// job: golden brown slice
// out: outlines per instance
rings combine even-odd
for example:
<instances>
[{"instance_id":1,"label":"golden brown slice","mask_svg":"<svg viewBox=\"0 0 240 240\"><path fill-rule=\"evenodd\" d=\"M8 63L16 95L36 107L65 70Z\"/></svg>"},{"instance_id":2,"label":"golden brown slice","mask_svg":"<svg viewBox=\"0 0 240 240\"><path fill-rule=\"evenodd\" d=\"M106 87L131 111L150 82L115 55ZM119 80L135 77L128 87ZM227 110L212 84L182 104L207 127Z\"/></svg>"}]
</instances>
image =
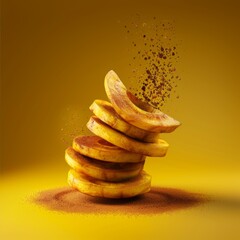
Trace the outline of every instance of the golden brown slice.
<instances>
[{"instance_id":1,"label":"golden brown slice","mask_svg":"<svg viewBox=\"0 0 240 240\"><path fill-rule=\"evenodd\" d=\"M111 162L140 162L145 160L145 157L140 154L134 153L121 148L114 145L97 136L77 136L73 141L73 146L74 150L75 150L83 155L96 159Z\"/></svg>"},{"instance_id":2,"label":"golden brown slice","mask_svg":"<svg viewBox=\"0 0 240 240\"><path fill-rule=\"evenodd\" d=\"M150 190L151 182L151 176L143 171L138 176L127 181L115 183L106 182L89 177L82 173L74 171L75 170L70 170L68 174L68 182L70 186L77 189L81 192L92 196L108 198L127 198L142 194L147 192Z\"/></svg>"},{"instance_id":3,"label":"golden brown slice","mask_svg":"<svg viewBox=\"0 0 240 240\"><path fill-rule=\"evenodd\" d=\"M90 110L101 120L108 125L117 130L133 138L146 142L157 142L160 137L160 133L155 133L141 129L131 124L130 124L121 118L116 112L112 106L112 104L106 101L102 100L95 100L90 107Z\"/></svg>"},{"instance_id":4,"label":"golden brown slice","mask_svg":"<svg viewBox=\"0 0 240 240\"><path fill-rule=\"evenodd\" d=\"M177 128L180 124L180 122L165 114L159 110L154 108L138 99L132 94L128 91L115 72L111 69L106 75L104 84L107 95L113 106L115 110L124 120L133 125L140 128L148 131L157 132L171 132Z\"/></svg>"},{"instance_id":5,"label":"golden brown slice","mask_svg":"<svg viewBox=\"0 0 240 240\"><path fill-rule=\"evenodd\" d=\"M89 176L100 180L114 182L121 181L135 177L142 171L144 164L144 162L136 163L114 163L102 161L91 158L86 157L80 154L73 149L73 148L70 147L66 149L65 154L65 159L69 166L78 172L81 172Z\"/></svg>"},{"instance_id":6,"label":"golden brown slice","mask_svg":"<svg viewBox=\"0 0 240 240\"><path fill-rule=\"evenodd\" d=\"M138 141L123 134L113 129L104 123L99 119L95 116L92 116L87 124L88 129L98 136L115 145L125 149L129 151L148 156L159 157L165 156L166 153L168 148L168 143L163 140L159 139L157 143L146 143Z\"/></svg>"}]
</instances>

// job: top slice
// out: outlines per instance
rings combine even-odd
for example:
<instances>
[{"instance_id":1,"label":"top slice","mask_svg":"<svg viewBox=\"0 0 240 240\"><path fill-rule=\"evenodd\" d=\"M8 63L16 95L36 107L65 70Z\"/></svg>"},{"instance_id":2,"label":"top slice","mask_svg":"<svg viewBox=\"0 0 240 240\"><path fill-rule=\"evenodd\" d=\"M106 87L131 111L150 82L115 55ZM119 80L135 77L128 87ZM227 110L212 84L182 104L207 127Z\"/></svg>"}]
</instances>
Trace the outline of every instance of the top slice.
<instances>
[{"instance_id":1,"label":"top slice","mask_svg":"<svg viewBox=\"0 0 240 240\"><path fill-rule=\"evenodd\" d=\"M104 85L106 93L113 106L115 110L124 120L133 125L142 129L147 130L153 132L164 132L168 133L174 131L179 125L180 127L180 122L165 114L159 110L154 108L148 104L142 101L137 98L130 92L126 88L119 78L117 74L112 70L106 74Z\"/></svg>"}]
</instances>

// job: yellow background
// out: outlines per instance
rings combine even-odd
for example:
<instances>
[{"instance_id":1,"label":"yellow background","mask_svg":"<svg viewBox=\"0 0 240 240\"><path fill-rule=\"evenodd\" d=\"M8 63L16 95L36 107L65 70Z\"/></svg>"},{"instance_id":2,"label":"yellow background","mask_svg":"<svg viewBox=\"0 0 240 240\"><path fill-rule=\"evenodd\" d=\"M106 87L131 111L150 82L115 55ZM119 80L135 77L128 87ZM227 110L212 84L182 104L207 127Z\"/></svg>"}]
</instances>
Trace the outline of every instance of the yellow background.
<instances>
[{"instance_id":1,"label":"yellow background","mask_svg":"<svg viewBox=\"0 0 240 240\"><path fill-rule=\"evenodd\" d=\"M137 12L146 22L156 15L160 20L175 21L176 35L180 42L178 71L182 79L178 89L180 100L168 103L167 113L182 122L182 126L171 134L162 136L171 146L165 159L148 158L145 169L153 176L153 185L185 189L189 191L207 193L223 198L239 200L240 185L239 130L240 115L239 110L240 95L239 70L240 39L239 26L240 17L238 1L56 1L17 1L10 0L2 2L1 11L1 165L0 235L1 239L32 238L39 237L64 239L69 238L87 239L120 238L158 239L162 237L176 239L181 236L189 240L192 232L197 232L199 237L206 233L219 239L230 232L237 238L237 233L227 226L238 228L234 213L229 214L220 210L209 213L208 208L186 210L152 217L100 216L83 216L79 214L64 214L46 211L28 203L25 199L30 195L38 191L66 185L67 167L64 160L64 150L70 144L73 136L69 135L83 126L91 115L88 108L94 99L106 99L103 84L104 75L111 69L115 69L125 84L129 76L129 47L123 25L130 24ZM205 222L205 217L212 220L210 225ZM193 230L189 232L189 221Z\"/></svg>"}]
</instances>

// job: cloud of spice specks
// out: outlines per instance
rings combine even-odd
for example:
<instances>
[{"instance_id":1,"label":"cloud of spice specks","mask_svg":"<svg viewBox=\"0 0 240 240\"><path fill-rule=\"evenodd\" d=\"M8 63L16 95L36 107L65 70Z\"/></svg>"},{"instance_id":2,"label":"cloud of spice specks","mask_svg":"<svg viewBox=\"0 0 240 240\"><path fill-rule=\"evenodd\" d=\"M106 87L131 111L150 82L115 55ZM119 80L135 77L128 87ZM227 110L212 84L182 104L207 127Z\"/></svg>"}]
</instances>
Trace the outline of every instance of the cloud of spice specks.
<instances>
[{"instance_id":1,"label":"cloud of spice specks","mask_svg":"<svg viewBox=\"0 0 240 240\"><path fill-rule=\"evenodd\" d=\"M124 25L124 27L126 34L131 46L133 56L129 65L132 72L131 80L133 83L130 89L135 95L135 96L156 108L161 109L169 99L175 98L179 98L177 91L178 84L181 79L177 72L177 64L179 60L178 45L176 40L174 23L169 21L157 19L157 17L154 17L147 22L142 21L138 15L136 20L127 25Z\"/></svg>"}]
</instances>

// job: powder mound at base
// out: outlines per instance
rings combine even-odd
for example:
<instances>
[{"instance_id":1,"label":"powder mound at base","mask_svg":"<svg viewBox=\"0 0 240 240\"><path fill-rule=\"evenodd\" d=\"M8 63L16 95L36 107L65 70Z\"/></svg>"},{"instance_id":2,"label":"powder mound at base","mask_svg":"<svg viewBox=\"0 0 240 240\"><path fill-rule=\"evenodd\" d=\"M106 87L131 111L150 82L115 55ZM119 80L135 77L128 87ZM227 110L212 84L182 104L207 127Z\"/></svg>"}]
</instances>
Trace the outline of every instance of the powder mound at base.
<instances>
[{"instance_id":1,"label":"powder mound at base","mask_svg":"<svg viewBox=\"0 0 240 240\"><path fill-rule=\"evenodd\" d=\"M164 212L187 208L192 207L198 204L202 203L206 200L204 196L186 192L181 190L156 187L152 187L151 191L143 195L127 199L112 199L96 198L83 194L76 190L68 187L48 190L39 193L32 199L34 203L42 206L50 210L72 213L89 214L132 214L136 215L151 214L159 214Z\"/></svg>"}]
</instances>

